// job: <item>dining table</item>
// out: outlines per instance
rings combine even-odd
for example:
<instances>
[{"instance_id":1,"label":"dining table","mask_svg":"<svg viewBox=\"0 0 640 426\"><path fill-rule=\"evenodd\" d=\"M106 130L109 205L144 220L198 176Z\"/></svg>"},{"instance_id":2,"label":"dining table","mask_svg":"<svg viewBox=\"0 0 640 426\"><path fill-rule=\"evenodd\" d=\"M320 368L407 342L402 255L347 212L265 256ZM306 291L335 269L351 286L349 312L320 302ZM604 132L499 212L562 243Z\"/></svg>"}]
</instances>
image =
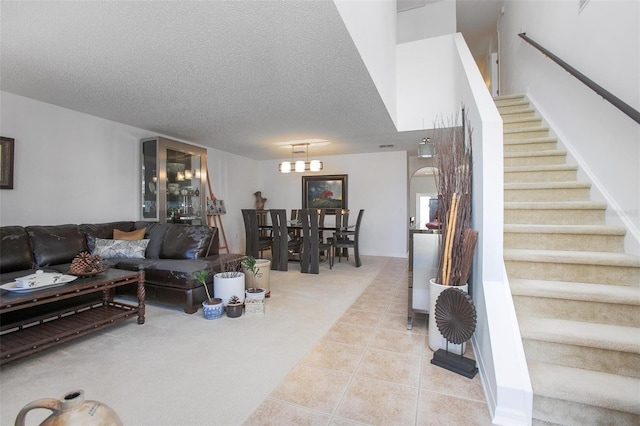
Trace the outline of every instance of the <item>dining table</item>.
<instances>
[{"instance_id":1,"label":"dining table","mask_svg":"<svg viewBox=\"0 0 640 426\"><path fill-rule=\"evenodd\" d=\"M295 262L300 261L300 253L293 250L287 250L288 254L288 258L282 258L277 262L272 264L274 269L285 271L288 270L288 262L293 261ZM303 226L301 222L297 220L287 220L287 229L290 239L302 239L302 234ZM318 226L318 231L330 231L332 232L349 230L353 229L355 225L337 226L333 225L326 225ZM289 240L285 241L274 238L272 249L272 253L280 253L281 249L280 244L287 244L289 249ZM273 226L270 222L259 225L258 227L261 232L265 231L269 232L273 230Z\"/></svg>"}]
</instances>

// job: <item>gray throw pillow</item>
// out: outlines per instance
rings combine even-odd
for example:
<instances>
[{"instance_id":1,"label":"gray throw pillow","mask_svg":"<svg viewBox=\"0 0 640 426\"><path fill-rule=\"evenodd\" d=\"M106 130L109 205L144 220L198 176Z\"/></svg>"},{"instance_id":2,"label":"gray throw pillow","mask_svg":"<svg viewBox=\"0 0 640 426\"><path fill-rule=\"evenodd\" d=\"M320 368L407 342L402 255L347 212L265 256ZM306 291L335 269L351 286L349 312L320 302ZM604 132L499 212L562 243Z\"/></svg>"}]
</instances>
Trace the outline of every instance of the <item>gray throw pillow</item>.
<instances>
[{"instance_id":1,"label":"gray throw pillow","mask_svg":"<svg viewBox=\"0 0 640 426\"><path fill-rule=\"evenodd\" d=\"M124 259L145 258L145 252L149 241L148 239L136 240L114 240L95 238L95 247L92 254L98 254L104 259Z\"/></svg>"}]
</instances>

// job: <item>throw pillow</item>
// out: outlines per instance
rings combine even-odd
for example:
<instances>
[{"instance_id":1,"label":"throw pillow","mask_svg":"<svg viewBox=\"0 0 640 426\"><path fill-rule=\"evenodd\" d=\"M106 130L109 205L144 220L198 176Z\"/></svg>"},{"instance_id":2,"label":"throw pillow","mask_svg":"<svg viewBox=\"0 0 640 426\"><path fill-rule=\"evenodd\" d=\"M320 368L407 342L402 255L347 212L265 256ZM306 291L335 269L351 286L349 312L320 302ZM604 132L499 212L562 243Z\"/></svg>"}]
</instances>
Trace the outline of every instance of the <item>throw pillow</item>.
<instances>
[{"instance_id":1,"label":"throw pillow","mask_svg":"<svg viewBox=\"0 0 640 426\"><path fill-rule=\"evenodd\" d=\"M129 259L136 258L145 258L145 252L149 241L148 239L136 240L112 240L96 238L95 243L95 248L92 254L98 254L104 259L121 259L125 258Z\"/></svg>"},{"instance_id":2,"label":"throw pillow","mask_svg":"<svg viewBox=\"0 0 640 426\"><path fill-rule=\"evenodd\" d=\"M129 232L122 231L118 229L113 229L113 240L141 240L145 237L146 228L147 227Z\"/></svg>"}]
</instances>

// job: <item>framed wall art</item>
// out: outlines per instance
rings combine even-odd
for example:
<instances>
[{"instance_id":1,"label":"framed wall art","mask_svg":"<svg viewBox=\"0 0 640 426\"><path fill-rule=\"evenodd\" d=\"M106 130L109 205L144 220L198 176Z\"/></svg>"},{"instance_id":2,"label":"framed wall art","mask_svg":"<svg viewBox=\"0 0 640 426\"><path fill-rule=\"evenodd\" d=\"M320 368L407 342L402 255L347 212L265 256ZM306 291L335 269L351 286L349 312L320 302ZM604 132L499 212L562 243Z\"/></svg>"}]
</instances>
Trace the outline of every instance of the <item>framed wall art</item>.
<instances>
[{"instance_id":1,"label":"framed wall art","mask_svg":"<svg viewBox=\"0 0 640 426\"><path fill-rule=\"evenodd\" d=\"M347 174L342 175L306 176L302 176L302 208L335 209L339 208L344 209L348 209L347 202L348 187Z\"/></svg>"},{"instance_id":2,"label":"framed wall art","mask_svg":"<svg viewBox=\"0 0 640 426\"><path fill-rule=\"evenodd\" d=\"M4 137L0 137L0 189L13 189L14 163L14 150L15 140L12 138Z\"/></svg>"}]
</instances>

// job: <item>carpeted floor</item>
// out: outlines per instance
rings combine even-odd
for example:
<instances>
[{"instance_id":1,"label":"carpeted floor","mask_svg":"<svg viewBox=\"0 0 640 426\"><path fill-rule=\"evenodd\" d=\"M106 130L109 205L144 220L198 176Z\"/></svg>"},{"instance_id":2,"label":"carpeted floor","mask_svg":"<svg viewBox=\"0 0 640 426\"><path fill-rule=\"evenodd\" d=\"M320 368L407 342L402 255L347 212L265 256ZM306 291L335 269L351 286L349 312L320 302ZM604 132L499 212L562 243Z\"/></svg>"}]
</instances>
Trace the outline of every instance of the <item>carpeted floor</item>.
<instances>
[{"instance_id":1,"label":"carpeted floor","mask_svg":"<svg viewBox=\"0 0 640 426\"><path fill-rule=\"evenodd\" d=\"M271 271L271 298L266 301L264 316L246 316L208 321L201 314L188 315L175 308L148 303L146 324L139 326L134 320L42 353L4 365L0 370L0 425L12 425L18 411L28 402L41 398L58 398L69 391L83 388L86 398L103 402L114 409L126 425L229 425L250 424L453 424L464 418L464 424L491 424L478 377L470 380L428 364L432 354L426 344L426 324L418 322L412 331L406 331L407 259L363 257L363 267L355 268L352 262L337 263L332 271L323 263L319 275L300 274L296 263L291 263L289 272ZM39 424L50 412L36 409L27 416L27 424ZM317 387L322 380L326 380L327 388Z\"/></svg>"}]
</instances>

